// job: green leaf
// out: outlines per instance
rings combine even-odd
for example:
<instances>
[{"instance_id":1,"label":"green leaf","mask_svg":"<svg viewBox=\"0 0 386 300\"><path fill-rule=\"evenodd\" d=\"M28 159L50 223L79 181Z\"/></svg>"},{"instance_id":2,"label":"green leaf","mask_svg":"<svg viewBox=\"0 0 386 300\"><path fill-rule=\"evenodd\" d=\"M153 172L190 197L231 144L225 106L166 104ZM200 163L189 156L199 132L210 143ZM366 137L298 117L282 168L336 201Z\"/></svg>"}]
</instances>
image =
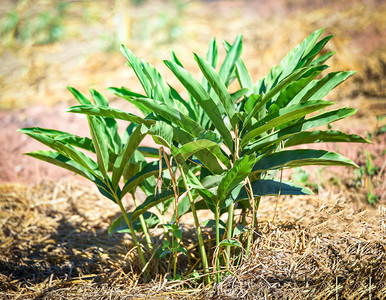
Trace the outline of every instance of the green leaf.
<instances>
[{"instance_id":1,"label":"green leaf","mask_svg":"<svg viewBox=\"0 0 386 300\"><path fill-rule=\"evenodd\" d=\"M181 165L182 165L182 170L185 174L188 185L191 188L199 189L203 189L203 187L201 184L201 183L192 171L184 161ZM173 149L172 147L172 153L175 153L175 148Z\"/></svg>"},{"instance_id":2,"label":"green leaf","mask_svg":"<svg viewBox=\"0 0 386 300\"><path fill-rule=\"evenodd\" d=\"M130 65L134 71L141 84L144 89L147 96L150 97L152 96L152 86L149 80L144 71L143 66L140 60L128 49L123 45L121 45L121 51L124 55L128 61Z\"/></svg>"},{"instance_id":3,"label":"green leaf","mask_svg":"<svg viewBox=\"0 0 386 300\"><path fill-rule=\"evenodd\" d=\"M280 195L313 195L312 191L304 187L300 186L288 181L284 181L280 182L280 180L274 179L262 179L251 182L253 193L253 197L268 196L278 195L280 191ZM247 192L245 186L244 186L236 197L236 201L240 201L245 199L249 199L249 192Z\"/></svg>"},{"instance_id":4,"label":"green leaf","mask_svg":"<svg viewBox=\"0 0 386 300\"><path fill-rule=\"evenodd\" d=\"M128 141L116 159L114 164L112 178L112 185L115 190L118 186L119 182L125 168L129 162L132 156L145 136L146 136L147 130L143 131L141 123L134 131L130 137Z\"/></svg>"},{"instance_id":5,"label":"green leaf","mask_svg":"<svg viewBox=\"0 0 386 300\"><path fill-rule=\"evenodd\" d=\"M299 119L311 113L322 109L334 103L326 101L320 100L318 101L310 101L303 103L296 104L288 107L286 107L267 115L265 118L253 125L245 136L241 139L241 147L244 147L248 142L266 132L282 124L284 124L290 121Z\"/></svg>"},{"instance_id":6,"label":"green leaf","mask_svg":"<svg viewBox=\"0 0 386 300\"><path fill-rule=\"evenodd\" d=\"M205 89L201 85L190 73L176 64L172 62L168 61L164 61L168 67L175 75L187 90L194 98L200 105L210 119L213 123L215 127L219 132L228 148L232 151L233 149L233 141L230 132L224 123L222 117L218 108L216 104Z\"/></svg>"},{"instance_id":7,"label":"green leaf","mask_svg":"<svg viewBox=\"0 0 386 300\"><path fill-rule=\"evenodd\" d=\"M239 58L236 62L236 75L240 85L242 89L246 89L247 91L253 88L253 82L245 65L240 56ZM224 41L224 46L227 52L228 52L231 46L230 44Z\"/></svg>"},{"instance_id":8,"label":"green leaf","mask_svg":"<svg viewBox=\"0 0 386 300\"><path fill-rule=\"evenodd\" d=\"M291 102L293 104L300 102L304 102L310 100L317 99L323 99L330 91L343 82L356 73L357 72L351 71L346 72L333 72L328 74L320 80L314 80L305 88L292 99Z\"/></svg>"},{"instance_id":9,"label":"green leaf","mask_svg":"<svg viewBox=\"0 0 386 300\"><path fill-rule=\"evenodd\" d=\"M108 232L108 234L119 233L131 233L131 232L123 216L124 215L121 215L113 221L113 222L110 226ZM145 212L143 215L146 224L148 228L154 228L156 225L160 223L158 216L151 212ZM140 232L142 231L142 227L139 219L137 218L133 223L133 228L135 232ZM132 212L128 212L129 219L131 218Z\"/></svg>"},{"instance_id":10,"label":"green leaf","mask_svg":"<svg viewBox=\"0 0 386 300\"><path fill-rule=\"evenodd\" d=\"M144 213L153 207L169 198L174 196L174 192L172 188L171 190L167 190L161 193L152 195L146 198L146 200L135 209L131 217L132 222L142 214ZM185 189L181 187L179 189L180 194L184 193Z\"/></svg>"},{"instance_id":11,"label":"green leaf","mask_svg":"<svg viewBox=\"0 0 386 300\"><path fill-rule=\"evenodd\" d=\"M218 47L215 38L212 38L209 44L209 48L206 57L207 62L215 69L217 65L218 59ZM202 82L201 84L209 94L211 88L205 76L202 78Z\"/></svg>"},{"instance_id":12,"label":"green leaf","mask_svg":"<svg viewBox=\"0 0 386 300\"><path fill-rule=\"evenodd\" d=\"M298 68L303 66L309 64L324 47L327 43L333 36L334 35L331 35L324 38L320 41L307 53L304 53L307 55L303 55L302 60L297 66Z\"/></svg>"},{"instance_id":13,"label":"green leaf","mask_svg":"<svg viewBox=\"0 0 386 300\"><path fill-rule=\"evenodd\" d=\"M248 229L245 225L241 224L237 225L234 229L233 233L233 237L236 237L243 233L248 231Z\"/></svg>"},{"instance_id":14,"label":"green leaf","mask_svg":"<svg viewBox=\"0 0 386 300\"><path fill-rule=\"evenodd\" d=\"M219 98L231 123L233 128L235 128L235 125L238 123L237 116L235 116L235 112L234 103L233 103L230 95L226 86L212 66L202 57L196 54L194 54L196 60L201 70L205 77L208 81Z\"/></svg>"},{"instance_id":15,"label":"green leaf","mask_svg":"<svg viewBox=\"0 0 386 300\"><path fill-rule=\"evenodd\" d=\"M102 180L97 177L91 172L86 168L74 161L63 155L58 152L48 151L36 151L34 152L26 153L26 155L39 159L63 168L75 173L95 183L101 194L105 196L114 202L116 201L110 190Z\"/></svg>"},{"instance_id":16,"label":"green leaf","mask_svg":"<svg viewBox=\"0 0 386 300\"><path fill-rule=\"evenodd\" d=\"M94 89L90 89L90 92L94 101L96 105L105 106L109 106L109 103L107 98L103 95Z\"/></svg>"},{"instance_id":17,"label":"green leaf","mask_svg":"<svg viewBox=\"0 0 386 300\"><path fill-rule=\"evenodd\" d=\"M289 147L304 144L318 143L327 142L337 142L360 143L370 143L372 142L357 135L353 134L347 134L339 131L331 130L326 131L316 130L317 131L305 132L301 132L294 135L287 140L284 145L285 147Z\"/></svg>"},{"instance_id":18,"label":"green leaf","mask_svg":"<svg viewBox=\"0 0 386 300\"><path fill-rule=\"evenodd\" d=\"M307 68L303 68L296 71L287 77L285 78L280 82L273 88L266 93L257 104L253 108L251 112L249 113L245 119L244 123L244 127L246 126L253 116L254 117L261 109L265 109L265 106L272 97L282 90L291 83L295 81L301 76L308 70Z\"/></svg>"},{"instance_id":19,"label":"green leaf","mask_svg":"<svg viewBox=\"0 0 386 300\"><path fill-rule=\"evenodd\" d=\"M105 178L109 178L108 173L109 155L105 137L103 133L103 127L100 123L96 118L92 116L88 116L90 131L96 152L99 169L101 171Z\"/></svg>"},{"instance_id":20,"label":"green leaf","mask_svg":"<svg viewBox=\"0 0 386 300\"><path fill-rule=\"evenodd\" d=\"M124 87L119 88L113 87L109 87L108 90L119 97L120 97L132 103L133 104L145 115L152 113L152 110L147 107L146 106L136 102L135 99L138 98L144 98L147 96L145 95L139 94L132 91Z\"/></svg>"},{"instance_id":21,"label":"green leaf","mask_svg":"<svg viewBox=\"0 0 386 300\"><path fill-rule=\"evenodd\" d=\"M151 94L151 98L155 99L165 103L170 106L176 108L176 104L171 96L171 91L169 86L166 82L162 76L152 65L147 62L143 60L141 60L144 72L148 78L153 87L153 93ZM149 97L150 99L150 94Z\"/></svg>"},{"instance_id":22,"label":"green leaf","mask_svg":"<svg viewBox=\"0 0 386 300\"><path fill-rule=\"evenodd\" d=\"M116 87L108 87L110 88L106 89L115 95L125 99L138 98L146 97L146 95L136 93L125 87L118 88Z\"/></svg>"},{"instance_id":23,"label":"green leaf","mask_svg":"<svg viewBox=\"0 0 386 300\"><path fill-rule=\"evenodd\" d=\"M191 208L189 199L187 198L189 197L186 197L179 201L178 208L178 213L179 217L180 217L190 212L191 212ZM194 203L195 209L198 210L207 210L208 208L204 200L202 200ZM175 216L174 214L171 220L171 221L175 222ZM198 193L195 197L199 197Z\"/></svg>"},{"instance_id":24,"label":"green leaf","mask_svg":"<svg viewBox=\"0 0 386 300\"><path fill-rule=\"evenodd\" d=\"M67 157L63 155L58 152L50 151L33 151L35 152L26 153L24 154L36 158L40 160L45 161L73 172L93 182L96 178L92 173L81 165Z\"/></svg>"},{"instance_id":25,"label":"green leaf","mask_svg":"<svg viewBox=\"0 0 386 300\"><path fill-rule=\"evenodd\" d=\"M242 248L242 247L239 241L230 239L226 239L222 241L218 244L218 247L221 247L228 246Z\"/></svg>"},{"instance_id":26,"label":"green leaf","mask_svg":"<svg viewBox=\"0 0 386 300\"><path fill-rule=\"evenodd\" d=\"M170 86L171 91L171 95L173 98L174 99L181 103L188 113L189 117L192 119L197 122L198 120L197 106L196 105L194 102L195 101L188 101L184 100L174 88Z\"/></svg>"},{"instance_id":27,"label":"green leaf","mask_svg":"<svg viewBox=\"0 0 386 300\"><path fill-rule=\"evenodd\" d=\"M170 148L173 142L173 127L170 125L166 123L161 121L157 121L154 125L152 125L149 131L149 133L153 138L153 139L157 144L162 145L168 148Z\"/></svg>"},{"instance_id":28,"label":"green leaf","mask_svg":"<svg viewBox=\"0 0 386 300\"><path fill-rule=\"evenodd\" d=\"M225 200L230 191L234 188L248 176L251 171L253 166L255 162L255 158L252 154L251 156L245 156L235 161L233 167L224 176L219 184L217 191L217 196L220 201Z\"/></svg>"},{"instance_id":29,"label":"green leaf","mask_svg":"<svg viewBox=\"0 0 386 300\"><path fill-rule=\"evenodd\" d=\"M197 152L202 150L217 147L218 149L218 144L212 141L204 139L200 139L200 140L193 141L183 145L179 150L183 160L186 161L189 157L193 155Z\"/></svg>"},{"instance_id":30,"label":"green leaf","mask_svg":"<svg viewBox=\"0 0 386 300\"><path fill-rule=\"evenodd\" d=\"M285 168L290 168L303 166L310 165L326 165L347 166L351 166L358 167L355 163L339 154L323 150L301 149L294 150L287 150L278 152L265 156L256 162L252 170L252 173L257 172L261 172L274 169Z\"/></svg>"},{"instance_id":31,"label":"green leaf","mask_svg":"<svg viewBox=\"0 0 386 300\"><path fill-rule=\"evenodd\" d=\"M73 160L91 172L95 176L102 180L101 173L99 169L98 164L94 162L91 158L87 156L82 152L71 146L72 145L62 143L60 140L57 140L48 135L42 133L34 132L27 128L25 129L19 129L18 131L22 132L26 134L49 147L55 150L61 154Z\"/></svg>"},{"instance_id":32,"label":"green leaf","mask_svg":"<svg viewBox=\"0 0 386 300\"><path fill-rule=\"evenodd\" d=\"M203 220L205 221L201 222L201 226L207 228L215 228L216 226L215 220L211 219L207 220ZM225 222L220 219L219 222L219 228L224 229L226 228L226 226Z\"/></svg>"},{"instance_id":33,"label":"green leaf","mask_svg":"<svg viewBox=\"0 0 386 300\"><path fill-rule=\"evenodd\" d=\"M144 104L162 117L164 118L174 125L178 126L195 136L199 136L197 135L205 130L196 122L176 109L164 103L154 100L146 98L139 98L135 100L143 104Z\"/></svg>"},{"instance_id":34,"label":"green leaf","mask_svg":"<svg viewBox=\"0 0 386 300\"><path fill-rule=\"evenodd\" d=\"M149 147L141 146L136 149L141 152L145 157L155 158L159 157L159 150L155 148Z\"/></svg>"},{"instance_id":35,"label":"green leaf","mask_svg":"<svg viewBox=\"0 0 386 300\"><path fill-rule=\"evenodd\" d=\"M227 87L230 82L230 79L235 69L235 65L239 58L240 58L242 51L242 36L240 33L236 38L234 43L233 44L229 49L223 63L220 68L219 73L220 78L224 82Z\"/></svg>"},{"instance_id":36,"label":"green leaf","mask_svg":"<svg viewBox=\"0 0 386 300\"><path fill-rule=\"evenodd\" d=\"M92 105L91 101L82 93L74 88L67 86L67 89L70 91L80 104L85 105Z\"/></svg>"},{"instance_id":37,"label":"green leaf","mask_svg":"<svg viewBox=\"0 0 386 300\"><path fill-rule=\"evenodd\" d=\"M114 118L103 118L103 121L105 126L103 126L104 131L109 144L111 147L113 152L117 155L121 148L121 141L120 137L118 133L118 125ZM90 89L90 92L94 101L96 105L103 106L109 106L109 104L108 100L105 96L93 89Z\"/></svg>"},{"instance_id":38,"label":"green leaf","mask_svg":"<svg viewBox=\"0 0 386 300\"><path fill-rule=\"evenodd\" d=\"M30 128L24 128L17 131L19 131L28 134L29 132L33 133L33 132L46 135L51 137L65 144L69 144L76 147L95 153L95 150L93 145L92 140L86 137L81 137L65 132L57 130L37 127L34 127Z\"/></svg>"},{"instance_id":39,"label":"green leaf","mask_svg":"<svg viewBox=\"0 0 386 300\"><path fill-rule=\"evenodd\" d=\"M142 182L146 179L152 176L158 175L159 173L159 169L160 165L159 161L155 161L153 162L147 163L142 169L141 171L131 178L126 182L122 191L121 197L122 197L128 192L132 190L136 187ZM167 166L164 160L162 160L162 164L161 168L163 169L167 167Z\"/></svg>"},{"instance_id":40,"label":"green leaf","mask_svg":"<svg viewBox=\"0 0 386 300\"><path fill-rule=\"evenodd\" d=\"M277 72L280 73L280 79L285 78L294 71L295 71L298 66L302 64L300 62L303 56L304 57L312 50L317 40L320 36L324 30L324 27L314 32L306 38L298 45L286 55L280 63L277 69Z\"/></svg>"},{"instance_id":41,"label":"green leaf","mask_svg":"<svg viewBox=\"0 0 386 300\"><path fill-rule=\"evenodd\" d=\"M310 118L296 123L292 125L279 130L268 135L245 147L242 153L250 154L254 152L259 151L267 147L278 144L279 142L288 138L300 132L309 130L316 127L328 124L347 117L354 114L356 111L356 109L346 108L340 108L340 109L329 111Z\"/></svg>"},{"instance_id":42,"label":"green leaf","mask_svg":"<svg viewBox=\"0 0 386 300\"><path fill-rule=\"evenodd\" d=\"M206 168L207 168L214 174L222 173L224 171L218 161L218 159L226 165L229 165L229 160L222 153L219 147L213 147L208 149L204 149L194 154ZM183 145L190 142L194 139L188 132L184 131L177 127L173 127L173 132L174 138L178 143ZM213 137L210 132L206 131L199 134L198 139L212 139ZM181 159L183 161L182 156Z\"/></svg>"},{"instance_id":43,"label":"green leaf","mask_svg":"<svg viewBox=\"0 0 386 300\"><path fill-rule=\"evenodd\" d=\"M331 52L327 53L323 55L322 55L313 61L310 65L315 66L313 65L318 65L323 64L330 58L335 54L337 53L335 52Z\"/></svg>"},{"instance_id":44,"label":"green leaf","mask_svg":"<svg viewBox=\"0 0 386 300\"><path fill-rule=\"evenodd\" d=\"M302 90L318 75L327 67L325 66L318 66L311 69L298 80L292 83L282 91L274 102L269 108L269 113L271 113L287 106L296 95Z\"/></svg>"},{"instance_id":45,"label":"green leaf","mask_svg":"<svg viewBox=\"0 0 386 300\"><path fill-rule=\"evenodd\" d=\"M103 117L119 119L135 123L136 124L143 124L149 127L156 122L151 120L144 119L135 115L116 109L110 107L106 107L94 105L81 105L79 106L74 106L67 109L67 112L78 113L95 116L101 116Z\"/></svg>"}]
</instances>

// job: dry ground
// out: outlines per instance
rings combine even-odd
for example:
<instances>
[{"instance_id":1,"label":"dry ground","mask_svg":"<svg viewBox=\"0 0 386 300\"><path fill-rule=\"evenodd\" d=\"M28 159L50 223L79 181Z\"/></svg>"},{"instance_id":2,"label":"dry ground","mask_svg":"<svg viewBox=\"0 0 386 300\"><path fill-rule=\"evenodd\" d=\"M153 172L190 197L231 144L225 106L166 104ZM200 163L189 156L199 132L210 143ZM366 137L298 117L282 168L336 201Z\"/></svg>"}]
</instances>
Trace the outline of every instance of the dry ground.
<instances>
[{"instance_id":1,"label":"dry ground","mask_svg":"<svg viewBox=\"0 0 386 300\"><path fill-rule=\"evenodd\" d=\"M386 299L385 272L385 151L386 135L382 130L384 124L376 118L386 114L385 76L386 72L386 1L307 1L297 0L258 1L147 1L140 6L132 6L128 12L131 29L127 37L128 46L137 54L167 73L161 62L168 57L168 48L174 49L186 67L196 73L191 52L204 53L210 38L215 35L219 42L224 39L231 41L240 32L244 34L244 60L254 79L264 76L271 65L278 63L282 56L311 32L325 26L326 33L335 35L327 50L338 52L330 62L333 70L357 70L358 74L328 97L339 105L359 108L358 114L346 121L338 123L333 127L362 135L371 134L373 145L334 145L330 147L365 167L368 153L373 154L372 163L379 168L375 175L358 177L352 169L305 169L320 188L316 196L300 198L283 198L279 200L275 219L276 198L263 199L253 255L214 289L197 284L193 279L183 282L170 282L165 279L166 270L150 283L141 285L136 275L138 271L137 259L130 250L131 240L125 235L108 236L107 228L119 211L113 204L99 196L84 182L66 172L22 156L24 152L41 149L38 144L15 131L20 127L38 126L65 130L81 135L88 135L83 117L62 113L73 101L64 86L69 85L84 91L91 87L101 91L110 86L125 86L140 91L140 87L119 53L114 39L117 29L113 1L100 2L72 1L61 20L67 33L56 43L37 45L33 38L24 42L2 39L0 47L0 296L5 299L124 299L128 298L159 299L262 299L266 297L280 299L336 299L379 299ZM37 1L34 7L27 1L18 1L17 11L24 17L30 10L52 9L53 5L46 1ZM15 7L15 1L5 0L0 5L0 20ZM369 206L365 200L370 189L379 197L377 205ZM132 109L126 102L110 97L114 107L128 110Z\"/></svg>"}]
</instances>

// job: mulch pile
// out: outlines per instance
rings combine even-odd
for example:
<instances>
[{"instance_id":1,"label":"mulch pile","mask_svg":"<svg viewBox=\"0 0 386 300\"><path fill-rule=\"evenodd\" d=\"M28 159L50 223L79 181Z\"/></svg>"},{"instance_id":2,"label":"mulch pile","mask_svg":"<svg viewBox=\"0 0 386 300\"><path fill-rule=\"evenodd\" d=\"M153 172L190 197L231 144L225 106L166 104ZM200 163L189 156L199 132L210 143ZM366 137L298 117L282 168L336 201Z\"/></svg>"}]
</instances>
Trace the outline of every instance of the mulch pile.
<instances>
[{"instance_id":1,"label":"mulch pile","mask_svg":"<svg viewBox=\"0 0 386 300\"><path fill-rule=\"evenodd\" d=\"M196 283L193 278L182 281L168 281L165 274L160 274L149 283L143 285L140 281L138 260L133 252L130 239L125 235L107 235L107 228L119 211L115 204L103 198L83 182L72 180L55 182L43 182L34 185L4 184L0 186L0 299L220 299L337 299L386 299L386 268L385 207L372 208L351 201L342 194L321 193L317 196L292 198L284 196L278 200L276 213L276 198L264 198L261 205L255 243L250 257L213 288Z\"/></svg>"}]
</instances>

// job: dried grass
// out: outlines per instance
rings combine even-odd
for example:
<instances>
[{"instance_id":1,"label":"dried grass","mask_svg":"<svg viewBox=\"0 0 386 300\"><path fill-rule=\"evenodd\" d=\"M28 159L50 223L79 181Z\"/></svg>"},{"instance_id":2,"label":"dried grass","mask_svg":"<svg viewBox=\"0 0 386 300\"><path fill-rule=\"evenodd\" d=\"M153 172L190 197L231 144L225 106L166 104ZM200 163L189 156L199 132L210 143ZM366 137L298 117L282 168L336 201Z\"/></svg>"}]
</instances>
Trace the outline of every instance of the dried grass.
<instances>
[{"instance_id":1,"label":"dried grass","mask_svg":"<svg viewBox=\"0 0 386 300\"><path fill-rule=\"evenodd\" d=\"M367 299L382 299L386 299L385 260L386 248L383 216L375 209L356 207L343 195L325 193L314 197L282 198L278 204L276 221L271 223L277 198L265 198L261 205L259 226L256 232L256 239L250 257L213 289L196 283L193 279L182 281L166 281L167 268L158 262L151 265L152 270L159 275L147 284L141 283L138 260L131 248L131 242L127 235L108 236L106 230L117 212L115 205L97 194L94 190L80 182L67 180L58 182L43 182L37 185L4 184L0 186L0 241L0 298L6 299L230 299L336 299Z\"/></svg>"}]
</instances>

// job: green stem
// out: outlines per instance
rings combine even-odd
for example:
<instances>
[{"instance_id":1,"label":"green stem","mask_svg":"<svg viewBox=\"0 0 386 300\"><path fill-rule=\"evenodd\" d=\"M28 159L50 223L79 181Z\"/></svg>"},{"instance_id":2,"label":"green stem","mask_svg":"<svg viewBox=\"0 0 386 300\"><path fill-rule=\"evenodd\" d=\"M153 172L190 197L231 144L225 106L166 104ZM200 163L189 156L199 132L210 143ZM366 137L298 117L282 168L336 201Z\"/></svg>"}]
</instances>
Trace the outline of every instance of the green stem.
<instances>
[{"instance_id":1,"label":"green stem","mask_svg":"<svg viewBox=\"0 0 386 300\"><path fill-rule=\"evenodd\" d=\"M114 194L115 199L119 206L121 210L123 216L129 228L135 244L138 250L138 254L142 263L142 267L145 268L147 263L143 254L143 252L140 244L138 240L131 222L122 203L121 199L120 199L115 195ZM147 278L150 278L148 269L146 267L145 271Z\"/></svg>"},{"instance_id":2,"label":"green stem","mask_svg":"<svg viewBox=\"0 0 386 300\"><path fill-rule=\"evenodd\" d=\"M179 166L180 171L183 182L186 190L187 190L187 194L192 212L194 220L198 238L200 254L202 259L205 274L209 273L209 267L205 249L200 225L195 207L193 198L190 192L190 191L186 178L185 174L181 166ZM211 283L211 281L208 275L205 275L205 280L207 284Z\"/></svg>"},{"instance_id":3,"label":"green stem","mask_svg":"<svg viewBox=\"0 0 386 300\"><path fill-rule=\"evenodd\" d=\"M220 241L219 221L219 210L218 206L216 206L215 215L216 234L216 250L217 248L218 250L216 258L216 282L219 283L220 281L220 273L219 275L220 269L220 256L219 258L220 253L219 249L217 247L219 247Z\"/></svg>"},{"instance_id":4,"label":"green stem","mask_svg":"<svg viewBox=\"0 0 386 300\"><path fill-rule=\"evenodd\" d=\"M148 229L147 225L144 218L142 214L139 217L139 218L143 232L144 232L145 237L148 249L151 251L153 248L150 235ZM133 199L135 207L138 207L137 202L135 197L133 193Z\"/></svg>"},{"instance_id":5,"label":"green stem","mask_svg":"<svg viewBox=\"0 0 386 300\"><path fill-rule=\"evenodd\" d=\"M232 239L233 231L233 221L234 209L234 205L235 204L231 203L228 208L228 212L227 229L227 233L226 237L228 240ZM230 260L230 250L231 246L229 245L227 246L226 247L226 262L227 268L229 268Z\"/></svg>"}]
</instances>

